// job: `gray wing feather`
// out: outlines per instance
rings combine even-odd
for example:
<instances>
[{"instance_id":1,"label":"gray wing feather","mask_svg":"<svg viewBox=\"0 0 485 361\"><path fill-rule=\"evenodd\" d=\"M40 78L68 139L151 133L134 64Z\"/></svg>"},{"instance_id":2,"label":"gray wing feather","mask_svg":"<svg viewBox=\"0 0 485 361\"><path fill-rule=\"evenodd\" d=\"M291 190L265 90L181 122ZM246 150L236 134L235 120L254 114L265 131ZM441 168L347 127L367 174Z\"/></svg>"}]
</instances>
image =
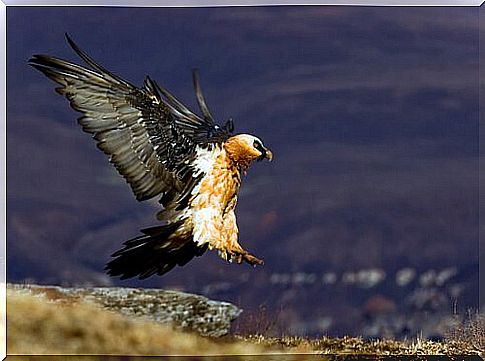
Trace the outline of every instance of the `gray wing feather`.
<instances>
[{"instance_id":1,"label":"gray wing feather","mask_svg":"<svg viewBox=\"0 0 485 361\"><path fill-rule=\"evenodd\" d=\"M78 120L84 131L93 134L99 148L109 156L110 161L129 184L138 200L145 200L167 191L174 187L179 188L179 181L171 171L164 166L155 149L155 144L154 140L147 131L146 124L150 120L145 118L142 111L131 105L129 101L130 97L137 96L141 102L150 102L149 96L128 83L110 74L98 73L85 68L54 57L37 55L31 59L30 64L62 86L55 90L69 99L72 108L84 114Z\"/></svg>"}]
</instances>

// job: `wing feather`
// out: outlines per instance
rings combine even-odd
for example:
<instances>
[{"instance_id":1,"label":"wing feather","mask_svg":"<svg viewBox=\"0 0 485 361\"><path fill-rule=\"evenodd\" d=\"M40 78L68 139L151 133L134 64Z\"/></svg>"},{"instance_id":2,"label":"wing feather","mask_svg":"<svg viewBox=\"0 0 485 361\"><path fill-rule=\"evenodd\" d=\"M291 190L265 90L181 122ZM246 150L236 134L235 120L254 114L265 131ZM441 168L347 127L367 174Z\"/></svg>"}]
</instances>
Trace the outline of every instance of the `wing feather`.
<instances>
[{"instance_id":1,"label":"wing feather","mask_svg":"<svg viewBox=\"0 0 485 361\"><path fill-rule=\"evenodd\" d=\"M66 96L70 102L72 108L84 114L78 120L84 131L92 134L99 148L110 157L110 161L130 185L137 199L142 200L148 199L177 186L177 180L171 172L165 168L157 157L152 140L147 135L147 131L143 126L143 112L127 103L127 97L137 89L125 82L121 82L112 77L105 79L102 75L63 60L38 54L31 59L30 64L61 85L56 91Z\"/></svg>"},{"instance_id":2,"label":"wing feather","mask_svg":"<svg viewBox=\"0 0 485 361\"><path fill-rule=\"evenodd\" d=\"M60 85L55 90L68 99L72 108L82 113L78 121L84 131L93 135L99 149L109 156L110 161L129 184L138 200L145 200L164 193L162 200L171 201L176 197L187 193L187 187L193 187L194 179L191 166L196 156L196 148L202 146L226 140L230 135L227 131L214 124L200 89L198 75L194 75L194 84L198 102L204 117L200 117L191 111L173 95L147 76L143 88L138 88L98 64L79 48L66 33L70 46L91 69L49 55L34 55L30 60L29 64Z\"/></svg>"}]
</instances>

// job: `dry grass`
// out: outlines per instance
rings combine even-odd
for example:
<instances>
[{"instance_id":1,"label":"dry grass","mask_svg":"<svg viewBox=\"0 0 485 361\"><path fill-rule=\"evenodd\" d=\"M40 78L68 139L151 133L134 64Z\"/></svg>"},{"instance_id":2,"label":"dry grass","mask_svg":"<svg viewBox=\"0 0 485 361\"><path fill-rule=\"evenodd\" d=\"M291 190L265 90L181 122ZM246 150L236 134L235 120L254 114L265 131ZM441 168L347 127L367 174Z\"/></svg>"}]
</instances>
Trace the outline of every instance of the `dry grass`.
<instances>
[{"instance_id":1,"label":"dry grass","mask_svg":"<svg viewBox=\"0 0 485 361\"><path fill-rule=\"evenodd\" d=\"M483 317L480 324L471 323L469 328L457 330L456 337L445 342L434 342L423 340L417 340L413 342L401 342L390 340L367 341L352 337L308 339L295 337L285 337L275 338L255 335L249 336L232 336L219 339L211 339L192 334L183 333L150 321L145 321L120 315L81 300L61 301L38 294L7 290L7 354L84 354L163 355L242 355L268 353L362 354L377 355L475 355L483 353L483 335ZM468 342L468 335L480 335L480 345Z\"/></svg>"},{"instance_id":2,"label":"dry grass","mask_svg":"<svg viewBox=\"0 0 485 361\"><path fill-rule=\"evenodd\" d=\"M42 295L20 294L7 291L7 354L89 354L160 355L225 354L238 354L257 353L261 352L262 346L238 342L220 344L194 334L189 334L175 331L169 327L159 325L153 322L141 321L101 309L94 305L83 302L69 304L49 301Z\"/></svg>"},{"instance_id":3,"label":"dry grass","mask_svg":"<svg viewBox=\"0 0 485 361\"><path fill-rule=\"evenodd\" d=\"M485 315L478 313L473 313L470 311L467 318L463 321L459 322L457 326L451 330L449 330L446 336L446 340L449 342L461 343L465 343L469 345L477 350L483 355L485 354Z\"/></svg>"},{"instance_id":4,"label":"dry grass","mask_svg":"<svg viewBox=\"0 0 485 361\"><path fill-rule=\"evenodd\" d=\"M297 353L315 352L321 354L350 354L373 355L478 355L482 353L472 345L466 342L453 341L447 342L436 342L419 339L411 342L407 342L391 340L383 340L365 341L361 338L352 337L334 338L324 337L317 339L309 339L297 337L292 337L270 338L262 336L242 336L237 339L266 347Z\"/></svg>"}]
</instances>

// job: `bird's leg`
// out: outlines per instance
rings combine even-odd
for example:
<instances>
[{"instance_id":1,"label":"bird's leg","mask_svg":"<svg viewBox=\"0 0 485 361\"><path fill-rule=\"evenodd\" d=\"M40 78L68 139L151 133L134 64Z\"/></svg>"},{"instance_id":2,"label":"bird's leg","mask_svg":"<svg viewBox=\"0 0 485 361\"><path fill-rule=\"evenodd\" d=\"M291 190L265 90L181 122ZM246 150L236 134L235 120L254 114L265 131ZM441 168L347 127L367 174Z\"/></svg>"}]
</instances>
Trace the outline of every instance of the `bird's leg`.
<instances>
[{"instance_id":1,"label":"bird's leg","mask_svg":"<svg viewBox=\"0 0 485 361\"><path fill-rule=\"evenodd\" d=\"M238 230L236 222L236 218L233 210L235 206L235 201L230 210L224 217L223 224L223 229L221 233L221 239L225 240L221 243L222 249L218 249L221 257L229 262L235 261L240 264L244 261L253 266L262 265L263 261L246 251L238 242Z\"/></svg>"},{"instance_id":2,"label":"bird's leg","mask_svg":"<svg viewBox=\"0 0 485 361\"><path fill-rule=\"evenodd\" d=\"M217 244L217 248L219 252L220 257L229 262L233 262L234 260L239 264L244 261L249 264L254 266L258 265L262 265L264 262L241 247L237 240L237 233L225 237L225 241Z\"/></svg>"}]
</instances>

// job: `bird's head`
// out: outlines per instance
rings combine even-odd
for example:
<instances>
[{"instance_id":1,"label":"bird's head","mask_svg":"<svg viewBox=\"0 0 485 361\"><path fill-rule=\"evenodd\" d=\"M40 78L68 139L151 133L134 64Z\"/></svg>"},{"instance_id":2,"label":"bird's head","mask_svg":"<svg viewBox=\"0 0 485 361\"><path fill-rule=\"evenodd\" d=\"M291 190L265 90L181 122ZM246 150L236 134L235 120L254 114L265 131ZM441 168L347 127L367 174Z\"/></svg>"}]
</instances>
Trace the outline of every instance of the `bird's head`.
<instances>
[{"instance_id":1,"label":"bird's head","mask_svg":"<svg viewBox=\"0 0 485 361\"><path fill-rule=\"evenodd\" d=\"M273 155L271 151L263 145L263 142L257 137L247 134L239 134L229 138L224 145L225 150L230 158L243 168L247 168L252 161L261 161L267 158L270 162L273 158Z\"/></svg>"}]
</instances>

